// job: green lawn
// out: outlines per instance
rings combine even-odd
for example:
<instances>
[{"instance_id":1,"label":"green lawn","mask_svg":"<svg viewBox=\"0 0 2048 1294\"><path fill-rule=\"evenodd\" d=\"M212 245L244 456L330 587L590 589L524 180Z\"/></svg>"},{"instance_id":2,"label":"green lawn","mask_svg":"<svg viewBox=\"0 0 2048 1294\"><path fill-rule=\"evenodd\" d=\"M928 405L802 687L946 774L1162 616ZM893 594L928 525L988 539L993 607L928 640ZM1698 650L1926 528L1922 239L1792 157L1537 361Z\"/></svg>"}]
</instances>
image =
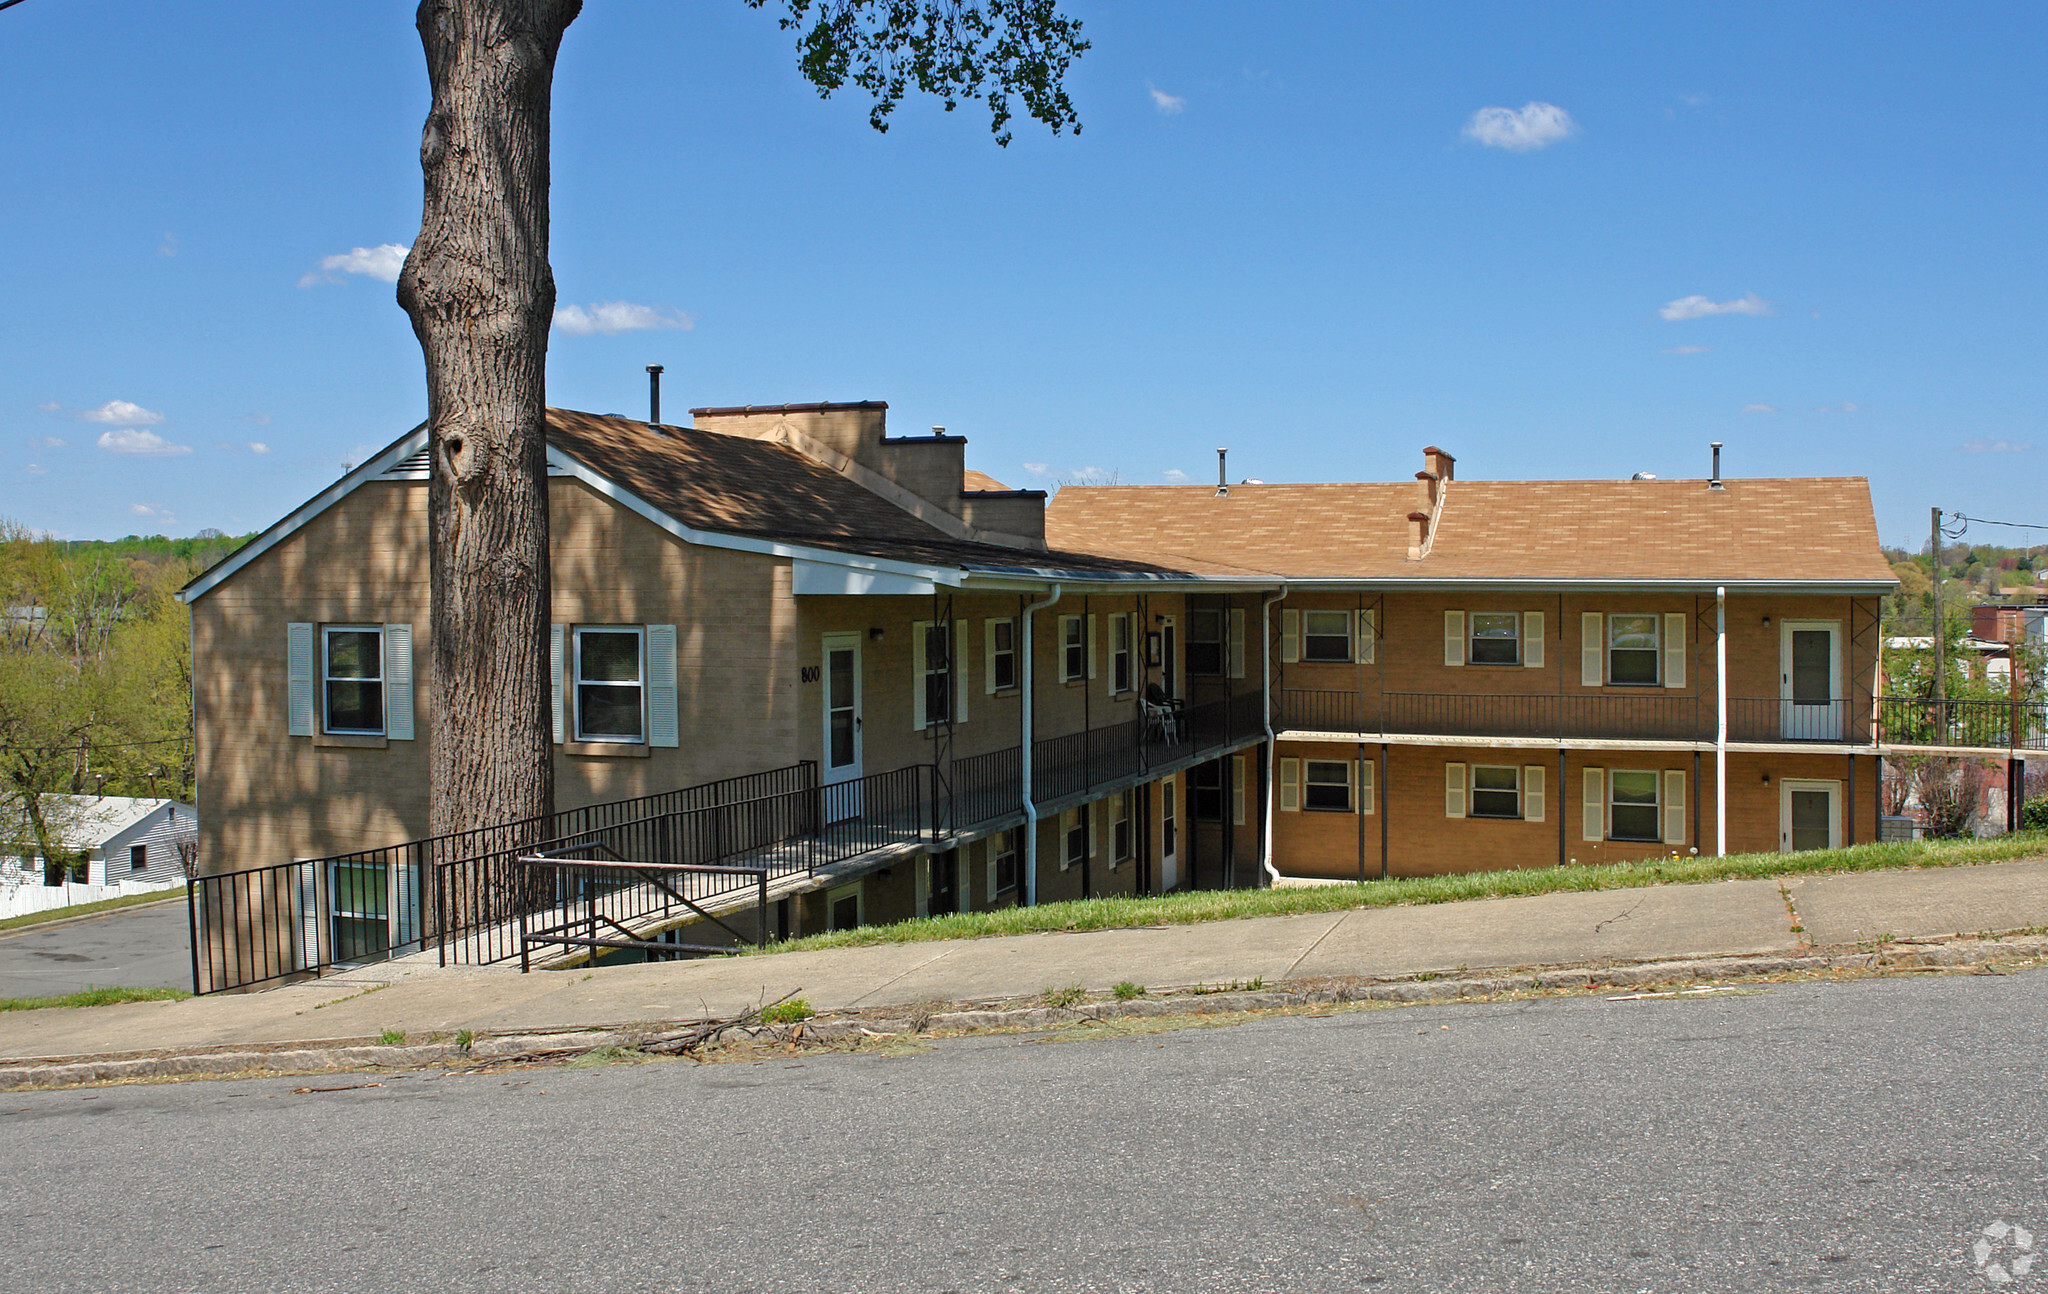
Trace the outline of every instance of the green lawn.
<instances>
[{"instance_id":1,"label":"green lawn","mask_svg":"<svg viewBox=\"0 0 2048 1294\"><path fill-rule=\"evenodd\" d=\"M60 996L25 998L0 998L0 1011L15 1011L51 1008L76 1008L102 1006L128 1002L167 1001L182 1000L193 996L190 991L174 988L97 988Z\"/></svg>"},{"instance_id":2,"label":"green lawn","mask_svg":"<svg viewBox=\"0 0 2048 1294\"><path fill-rule=\"evenodd\" d=\"M0 931L57 920L98 913L138 905L184 899L184 893L172 890L125 896L0 919Z\"/></svg>"},{"instance_id":3,"label":"green lawn","mask_svg":"<svg viewBox=\"0 0 2048 1294\"><path fill-rule=\"evenodd\" d=\"M2030 830L1990 839L1871 844L1836 850L1667 859L1634 863L1534 868L1300 888L1184 892L1154 897L1099 898L929 918L805 937L753 951L768 953L1058 931L1078 931L1194 923L1247 917L1463 901L1471 899L1801 875L1969 865L2048 854L2048 831Z\"/></svg>"}]
</instances>

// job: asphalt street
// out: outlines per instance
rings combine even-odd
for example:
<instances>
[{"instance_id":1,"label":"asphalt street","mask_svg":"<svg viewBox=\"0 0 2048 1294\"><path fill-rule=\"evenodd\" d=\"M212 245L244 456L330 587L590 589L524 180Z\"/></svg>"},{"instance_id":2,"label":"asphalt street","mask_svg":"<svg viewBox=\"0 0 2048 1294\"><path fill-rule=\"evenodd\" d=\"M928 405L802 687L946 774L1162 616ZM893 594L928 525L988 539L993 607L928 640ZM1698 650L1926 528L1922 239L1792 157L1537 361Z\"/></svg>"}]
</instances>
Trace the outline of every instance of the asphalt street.
<instances>
[{"instance_id":1,"label":"asphalt street","mask_svg":"<svg viewBox=\"0 0 2048 1294\"><path fill-rule=\"evenodd\" d=\"M1755 993L1623 1001L1594 997L1374 1010L1078 1041L1013 1036L955 1039L909 1056L788 1055L746 1064L659 1063L442 1077L426 1074L186 1083L0 1096L0 1215L11 1219L7 1289L72 1290L1311 1291L1334 1290L1695 1291L2048 1289L2048 1265L2013 1276L2048 1245L2047 972L1775 986Z\"/></svg>"},{"instance_id":2,"label":"asphalt street","mask_svg":"<svg viewBox=\"0 0 2048 1294\"><path fill-rule=\"evenodd\" d=\"M182 900L123 909L89 919L31 926L0 933L0 998L55 996L97 987L192 987L192 974L188 912Z\"/></svg>"}]
</instances>

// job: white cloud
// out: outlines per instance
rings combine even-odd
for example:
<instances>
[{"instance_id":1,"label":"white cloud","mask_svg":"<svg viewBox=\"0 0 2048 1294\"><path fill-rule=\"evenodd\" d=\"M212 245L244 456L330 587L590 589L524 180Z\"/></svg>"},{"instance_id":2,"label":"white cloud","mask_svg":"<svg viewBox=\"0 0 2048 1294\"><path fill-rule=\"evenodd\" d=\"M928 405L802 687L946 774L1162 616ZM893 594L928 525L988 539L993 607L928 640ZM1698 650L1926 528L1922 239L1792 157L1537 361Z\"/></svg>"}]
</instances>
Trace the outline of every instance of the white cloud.
<instances>
[{"instance_id":1,"label":"white cloud","mask_svg":"<svg viewBox=\"0 0 2048 1294\"><path fill-rule=\"evenodd\" d=\"M1660 353L1669 355L1682 356L1709 353L1712 347L1701 345L1686 345L1664 349Z\"/></svg>"},{"instance_id":2,"label":"white cloud","mask_svg":"<svg viewBox=\"0 0 2048 1294\"><path fill-rule=\"evenodd\" d=\"M53 401L39 403L36 407L39 412L48 413L53 413L60 412L62 408L60 403Z\"/></svg>"},{"instance_id":3,"label":"white cloud","mask_svg":"<svg viewBox=\"0 0 2048 1294\"><path fill-rule=\"evenodd\" d=\"M1024 470L1034 476L1041 477L1048 477L1051 473L1050 464L1043 462L1028 462L1020 464Z\"/></svg>"},{"instance_id":4,"label":"white cloud","mask_svg":"<svg viewBox=\"0 0 2048 1294\"><path fill-rule=\"evenodd\" d=\"M1173 95L1162 90L1148 82L1147 89L1157 111L1163 115L1174 115L1183 111L1185 104L1185 97Z\"/></svg>"},{"instance_id":5,"label":"white cloud","mask_svg":"<svg viewBox=\"0 0 2048 1294\"><path fill-rule=\"evenodd\" d=\"M621 301L584 305L573 305L557 308L553 318L553 327L564 334L573 336L612 335L632 331L671 329L692 329L695 320L681 312Z\"/></svg>"},{"instance_id":6,"label":"white cloud","mask_svg":"<svg viewBox=\"0 0 2048 1294\"><path fill-rule=\"evenodd\" d=\"M96 409L82 411L77 415L81 420L132 427L160 424L164 419L163 414L123 400L113 400Z\"/></svg>"},{"instance_id":7,"label":"white cloud","mask_svg":"<svg viewBox=\"0 0 2048 1294\"><path fill-rule=\"evenodd\" d=\"M192 446L168 442L154 432L129 428L121 428L102 433L97 442L100 448L123 456L174 456L192 453Z\"/></svg>"},{"instance_id":8,"label":"white cloud","mask_svg":"<svg viewBox=\"0 0 2048 1294\"><path fill-rule=\"evenodd\" d=\"M1703 295L1695 294L1670 301L1659 309L1660 316L1667 321L1683 321L1718 315L1739 315L1766 316L1771 314L1770 303L1758 297L1753 292L1732 300L1718 303Z\"/></svg>"},{"instance_id":9,"label":"white cloud","mask_svg":"<svg viewBox=\"0 0 2048 1294\"><path fill-rule=\"evenodd\" d=\"M1741 412L1745 414L1774 414L1778 412L1777 407L1764 403L1752 403L1743 406Z\"/></svg>"},{"instance_id":10,"label":"white cloud","mask_svg":"<svg viewBox=\"0 0 2048 1294\"><path fill-rule=\"evenodd\" d=\"M1177 468L1168 468L1161 473L1163 479L1171 483L1178 484L1186 483L1192 478L1184 471Z\"/></svg>"},{"instance_id":11,"label":"white cloud","mask_svg":"<svg viewBox=\"0 0 2048 1294\"><path fill-rule=\"evenodd\" d=\"M149 518L167 524L176 521L174 516L169 510L140 503L130 505L130 513L138 517Z\"/></svg>"},{"instance_id":12,"label":"white cloud","mask_svg":"<svg viewBox=\"0 0 2048 1294\"><path fill-rule=\"evenodd\" d=\"M38 443L43 448L62 448L68 443L61 438L53 436L43 436Z\"/></svg>"},{"instance_id":13,"label":"white cloud","mask_svg":"<svg viewBox=\"0 0 2048 1294\"><path fill-rule=\"evenodd\" d=\"M167 231L162 235L162 239L157 250L157 255L166 258L175 258L180 250L180 241L176 234Z\"/></svg>"},{"instance_id":14,"label":"white cloud","mask_svg":"<svg viewBox=\"0 0 2048 1294\"><path fill-rule=\"evenodd\" d=\"M2028 452L2032 447L2030 443L2009 441L2001 438L1980 437L1961 446L1961 451L1968 453L2019 453Z\"/></svg>"},{"instance_id":15,"label":"white cloud","mask_svg":"<svg viewBox=\"0 0 2048 1294\"><path fill-rule=\"evenodd\" d=\"M251 453L260 454L269 454L270 448L265 442L249 442L248 447Z\"/></svg>"},{"instance_id":16,"label":"white cloud","mask_svg":"<svg viewBox=\"0 0 2048 1294\"><path fill-rule=\"evenodd\" d=\"M268 413L259 410L243 415L241 420L250 422L260 425L271 425L272 417Z\"/></svg>"},{"instance_id":17,"label":"white cloud","mask_svg":"<svg viewBox=\"0 0 2048 1294\"><path fill-rule=\"evenodd\" d=\"M1576 133L1577 125L1567 111L1555 105L1534 100L1519 110L1496 106L1483 108L1473 114L1463 130L1465 136L1483 145L1520 152L1540 149Z\"/></svg>"},{"instance_id":18,"label":"white cloud","mask_svg":"<svg viewBox=\"0 0 2048 1294\"><path fill-rule=\"evenodd\" d=\"M37 464L31 463L25 466L24 470L25 474L32 475L40 475L45 474L48 470Z\"/></svg>"},{"instance_id":19,"label":"white cloud","mask_svg":"<svg viewBox=\"0 0 2048 1294\"><path fill-rule=\"evenodd\" d=\"M395 283L410 247L394 244L384 244L374 247L354 247L349 252L323 257L317 270L309 271L298 280L297 286L306 289L322 282L340 282L338 275L351 274L366 276L388 283Z\"/></svg>"}]
</instances>

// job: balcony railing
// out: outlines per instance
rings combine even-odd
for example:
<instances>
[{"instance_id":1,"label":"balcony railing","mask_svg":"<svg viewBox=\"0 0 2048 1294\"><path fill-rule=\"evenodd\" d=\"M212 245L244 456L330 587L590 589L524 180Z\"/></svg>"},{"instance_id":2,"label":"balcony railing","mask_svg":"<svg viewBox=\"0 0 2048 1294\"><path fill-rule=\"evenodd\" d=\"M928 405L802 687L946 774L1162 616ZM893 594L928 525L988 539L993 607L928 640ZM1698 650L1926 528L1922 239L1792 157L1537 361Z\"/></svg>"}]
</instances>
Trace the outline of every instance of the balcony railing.
<instances>
[{"instance_id":1,"label":"balcony railing","mask_svg":"<svg viewBox=\"0 0 2048 1294\"><path fill-rule=\"evenodd\" d=\"M1053 801L1084 793L1095 786L1143 775L1153 769L1193 760L1205 751L1216 750L1263 734L1259 694L1253 693L1174 710L1169 715L1141 715L1129 721L1036 741L1033 764L1033 791L1035 801Z\"/></svg>"},{"instance_id":2,"label":"balcony railing","mask_svg":"<svg viewBox=\"0 0 2048 1294\"><path fill-rule=\"evenodd\" d=\"M1377 736L1393 735L1554 740L1570 739L1712 742L1716 735L1716 699L1663 692L1505 695L1378 693L1286 689L1276 693L1276 726L1294 730ZM1873 740L1871 704L1866 700L1838 700L1815 703L1779 698L1730 698L1727 710L1730 741L1750 743L1819 742L1867 745Z\"/></svg>"},{"instance_id":3,"label":"balcony railing","mask_svg":"<svg viewBox=\"0 0 2048 1294\"><path fill-rule=\"evenodd\" d=\"M1885 697L1879 699L1879 728L1882 739L1892 745L1954 748L2048 750L2048 702L1972 699L1937 700L1903 697Z\"/></svg>"}]
</instances>

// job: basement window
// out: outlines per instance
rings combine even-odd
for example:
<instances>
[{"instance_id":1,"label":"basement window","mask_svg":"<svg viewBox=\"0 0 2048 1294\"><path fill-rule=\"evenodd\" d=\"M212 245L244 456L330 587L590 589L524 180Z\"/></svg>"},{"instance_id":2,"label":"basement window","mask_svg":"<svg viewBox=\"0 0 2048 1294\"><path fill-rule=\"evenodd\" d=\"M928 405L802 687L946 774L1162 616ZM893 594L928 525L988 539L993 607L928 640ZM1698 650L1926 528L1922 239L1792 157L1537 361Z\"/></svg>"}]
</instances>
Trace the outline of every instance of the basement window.
<instances>
[{"instance_id":1,"label":"basement window","mask_svg":"<svg viewBox=\"0 0 2048 1294\"><path fill-rule=\"evenodd\" d=\"M1613 771L1610 783L1609 836L1613 840L1655 842L1662 840L1658 793L1659 776L1655 771Z\"/></svg>"},{"instance_id":2,"label":"basement window","mask_svg":"<svg viewBox=\"0 0 2048 1294\"><path fill-rule=\"evenodd\" d=\"M1347 761L1323 760L1305 760L1304 767L1303 808L1309 810L1351 812L1351 763Z\"/></svg>"},{"instance_id":3,"label":"basement window","mask_svg":"<svg viewBox=\"0 0 2048 1294\"><path fill-rule=\"evenodd\" d=\"M1474 765L1471 770L1472 782L1470 817L1517 819L1522 818L1520 776L1520 768L1515 766L1494 766Z\"/></svg>"}]
</instances>

